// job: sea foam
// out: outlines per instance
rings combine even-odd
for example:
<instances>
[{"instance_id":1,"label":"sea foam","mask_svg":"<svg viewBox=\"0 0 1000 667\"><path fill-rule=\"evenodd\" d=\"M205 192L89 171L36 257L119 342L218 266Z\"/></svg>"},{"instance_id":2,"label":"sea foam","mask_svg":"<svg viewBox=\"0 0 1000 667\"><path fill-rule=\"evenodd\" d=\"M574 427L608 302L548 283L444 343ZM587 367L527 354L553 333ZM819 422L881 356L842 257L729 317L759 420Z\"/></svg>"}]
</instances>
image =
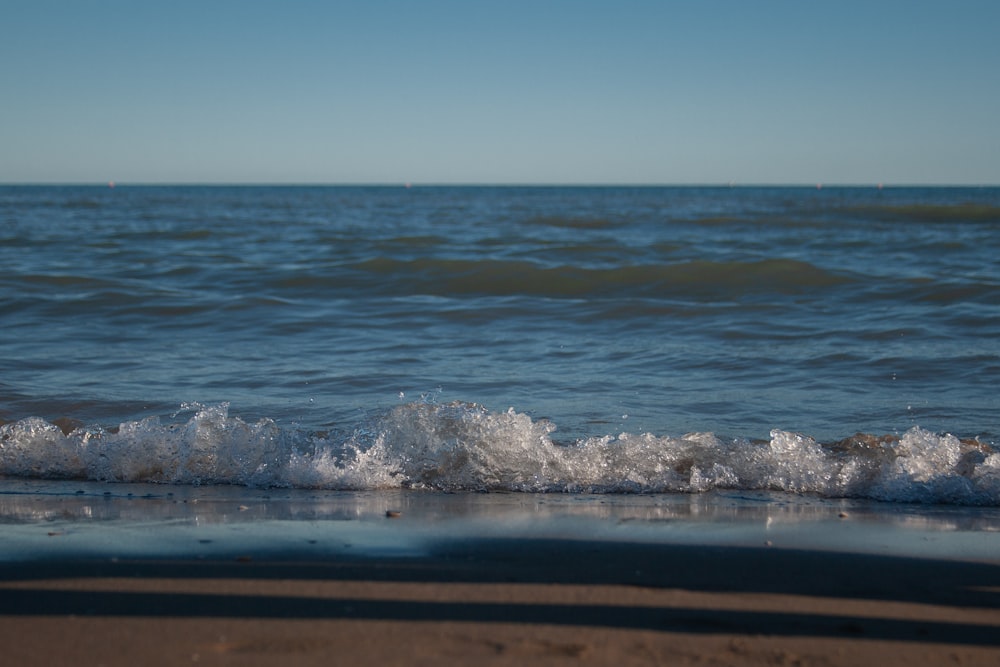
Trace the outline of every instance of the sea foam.
<instances>
[{"instance_id":1,"label":"sea foam","mask_svg":"<svg viewBox=\"0 0 1000 667\"><path fill-rule=\"evenodd\" d=\"M356 490L400 488L424 488L441 490L594 493L694 493L717 489L772 490L835 497L867 498L888 501L999 506L1000 502L1000 453L988 444L913 428L898 437L859 434L835 443L820 443L806 435L774 429L767 440L727 439L708 433L690 433L679 437L626 433L562 442L553 439L555 424L513 410L493 411L475 403L418 401L399 405L365 420L348 432L319 432L280 426L270 418L251 422L229 414L229 405L187 405L171 420L151 417L110 428L84 426L66 433L56 425L35 416L0 426L0 474L7 476L180 484L226 484L246 486Z\"/></svg>"}]
</instances>

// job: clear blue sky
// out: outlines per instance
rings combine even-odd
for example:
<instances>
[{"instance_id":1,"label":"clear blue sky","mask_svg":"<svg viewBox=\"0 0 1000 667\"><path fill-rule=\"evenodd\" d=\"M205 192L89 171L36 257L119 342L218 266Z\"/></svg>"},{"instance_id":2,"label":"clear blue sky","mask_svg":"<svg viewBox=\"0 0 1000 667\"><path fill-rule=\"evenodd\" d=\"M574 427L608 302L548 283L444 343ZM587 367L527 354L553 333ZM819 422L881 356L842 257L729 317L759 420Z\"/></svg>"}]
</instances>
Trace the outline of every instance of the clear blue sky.
<instances>
[{"instance_id":1,"label":"clear blue sky","mask_svg":"<svg viewBox=\"0 0 1000 667\"><path fill-rule=\"evenodd\" d=\"M336 1L172 0L163 2L80 0L0 0L0 182L547 183L1000 183L1000 2L994 0L660 1L382 0Z\"/></svg>"}]
</instances>

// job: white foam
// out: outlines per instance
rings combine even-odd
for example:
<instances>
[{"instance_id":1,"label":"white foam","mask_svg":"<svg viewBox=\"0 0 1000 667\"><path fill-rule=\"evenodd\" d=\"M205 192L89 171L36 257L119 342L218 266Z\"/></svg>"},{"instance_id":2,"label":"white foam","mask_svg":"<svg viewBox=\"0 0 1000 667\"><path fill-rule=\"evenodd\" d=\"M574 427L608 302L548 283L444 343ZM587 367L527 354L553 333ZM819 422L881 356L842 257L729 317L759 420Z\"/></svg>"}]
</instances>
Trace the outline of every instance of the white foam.
<instances>
[{"instance_id":1,"label":"white foam","mask_svg":"<svg viewBox=\"0 0 1000 667\"><path fill-rule=\"evenodd\" d=\"M35 417L0 426L0 474L36 478L74 478L113 481L341 489L431 488L449 490L610 493L700 492L717 489L775 490L835 497L856 497L909 502L1000 505L1000 454L988 446L914 428L899 438L866 438L851 446L826 446L803 434L774 430L766 442L721 439L710 433L693 433L678 437L626 433L589 438L568 445L553 441L554 424L512 410L493 412L477 404L458 402L443 404L421 401L402 404L360 425L350 434L332 435L281 428L269 418L250 423L229 414L229 404L183 406L191 415L186 421L165 423L156 417L121 424L117 429L83 427L66 435L55 425Z\"/></svg>"}]
</instances>

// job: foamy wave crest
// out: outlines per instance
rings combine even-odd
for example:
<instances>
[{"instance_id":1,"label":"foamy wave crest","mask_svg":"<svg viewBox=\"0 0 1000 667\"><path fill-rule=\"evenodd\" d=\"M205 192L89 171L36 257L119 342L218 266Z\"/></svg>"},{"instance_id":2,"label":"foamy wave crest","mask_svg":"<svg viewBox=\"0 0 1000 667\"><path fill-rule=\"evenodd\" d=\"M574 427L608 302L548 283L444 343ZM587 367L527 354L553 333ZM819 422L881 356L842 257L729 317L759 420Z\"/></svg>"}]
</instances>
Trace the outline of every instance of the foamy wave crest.
<instances>
[{"instance_id":1,"label":"foamy wave crest","mask_svg":"<svg viewBox=\"0 0 1000 667\"><path fill-rule=\"evenodd\" d=\"M515 411L494 412L474 403L405 403L367 421L350 433L338 435L283 428L267 418L251 423L229 415L228 405L184 407L192 413L186 422L164 423L158 416L122 424L116 429L84 427L65 433L56 425L34 417L0 426L0 474L11 476L189 484L231 484L252 486L344 489L425 488L448 490L601 493L701 492L719 488L776 491L907 502L1000 505L1000 453L988 444L913 428L901 437L860 435L824 445L807 436L775 429L767 441L727 440L705 432L675 437L624 433L560 444L551 438L555 425Z\"/></svg>"}]
</instances>

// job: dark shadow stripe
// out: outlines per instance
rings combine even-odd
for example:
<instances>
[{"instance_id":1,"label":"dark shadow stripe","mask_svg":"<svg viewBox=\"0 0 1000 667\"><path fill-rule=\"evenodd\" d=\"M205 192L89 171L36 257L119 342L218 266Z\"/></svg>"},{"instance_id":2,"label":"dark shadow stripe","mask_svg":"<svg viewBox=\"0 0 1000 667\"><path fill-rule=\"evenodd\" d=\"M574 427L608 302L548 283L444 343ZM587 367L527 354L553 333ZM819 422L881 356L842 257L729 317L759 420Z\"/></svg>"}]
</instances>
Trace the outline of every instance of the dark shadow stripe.
<instances>
[{"instance_id":1,"label":"dark shadow stripe","mask_svg":"<svg viewBox=\"0 0 1000 667\"><path fill-rule=\"evenodd\" d=\"M662 607L544 604L439 602L203 594L63 591L42 589L7 589L0 592L0 616L37 616L144 617L315 620L353 619L425 622L519 623L714 634L765 635L828 638L851 638L989 646L1000 646L1000 626L813 614Z\"/></svg>"},{"instance_id":2,"label":"dark shadow stripe","mask_svg":"<svg viewBox=\"0 0 1000 667\"><path fill-rule=\"evenodd\" d=\"M950 560L765 548L622 543L578 540L500 538L438 541L429 555L417 557L353 556L277 548L269 551L266 545L213 560L167 558L114 561L107 559L58 559L0 564L0 581L28 581L44 579L114 577L201 579L337 580L490 583L537 583L583 585L623 585L711 592L781 594L848 599L891 601L1000 609L1000 565Z\"/></svg>"}]
</instances>

